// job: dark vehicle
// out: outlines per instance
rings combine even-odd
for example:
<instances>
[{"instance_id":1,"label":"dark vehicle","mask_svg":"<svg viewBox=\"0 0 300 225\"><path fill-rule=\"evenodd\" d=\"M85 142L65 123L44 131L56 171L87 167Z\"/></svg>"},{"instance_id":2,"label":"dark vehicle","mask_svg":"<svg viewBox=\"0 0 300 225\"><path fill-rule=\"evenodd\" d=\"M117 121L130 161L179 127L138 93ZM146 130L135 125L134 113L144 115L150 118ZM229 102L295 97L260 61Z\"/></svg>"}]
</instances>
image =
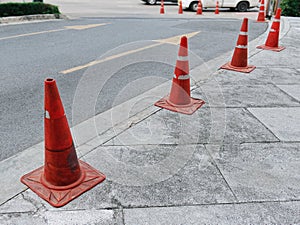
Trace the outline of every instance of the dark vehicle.
<instances>
[{"instance_id":1,"label":"dark vehicle","mask_svg":"<svg viewBox=\"0 0 300 225\"><path fill-rule=\"evenodd\" d=\"M160 2L160 0L141 0L143 1L147 3L147 4L154 5L158 2ZM177 5L178 1L179 0L164 0L164 2L176 3Z\"/></svg>"}]
</instances>

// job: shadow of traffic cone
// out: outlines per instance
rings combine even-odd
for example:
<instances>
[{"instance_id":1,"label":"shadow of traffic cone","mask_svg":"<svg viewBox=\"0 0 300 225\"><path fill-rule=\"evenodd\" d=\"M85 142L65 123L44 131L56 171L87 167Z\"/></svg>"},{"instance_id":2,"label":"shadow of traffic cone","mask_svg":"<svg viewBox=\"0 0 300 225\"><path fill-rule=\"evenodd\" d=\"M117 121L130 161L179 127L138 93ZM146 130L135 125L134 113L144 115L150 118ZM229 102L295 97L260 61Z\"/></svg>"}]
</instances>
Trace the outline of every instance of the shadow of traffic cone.
<instances>
[{"instance_id":1,"label":"shadow of traffic cone","mask_svg":"<svg viewBox=\"0 0 300 225\"><path fill-rule=\"evenodd\" d=\"M217 1L216 4L215 12L213 13L218 14L219 14L219 1Z\"/></svg>"},{"instance_id":2,"label":"shadow of traffic cone","mask_svg":"<svg viewBox=\"0 0 300 225\"><path fill-rule=\"evenodd\" d=\"M235 71L248 73L254 70L256 66L249 65L247 64L248 60L248 51L247 47L248 41L248 18L244 18L243 23L241 27L239 36L237 42L234 52L231 62L229 62L222 66L221 69L233 70Z\"/></svg>"},{"instance_id":3,"label":"shadow of traffic cone","mask_svg":"<svg viewBox=\"0 0 300 225\"><path fill-rule=\"evenodd\" d=\"M265 13L264 0L261 0L259 6L260 4L259 11L257 19L256 23L257 22L266 22L265 17Z\"/></svg>"},{"instance_id":4,"label":"shadow of traffic cone","mask_svg":"<svg viewBox=\"0 0 300 225\"><path fill-rule=\"evenodd\" d=\"M164 6L164 1L162 0L161 1L160 14L164 14L165 13Z\"/></svg>"},{"instance_id":5,"label":"shadow of traffic cone","mask_svg":"<svg viewBox=\"0 0 300 225\"><path fill-rule=\"evenodd\" d=\"M78 160L67 120L56 84L55 80L50 78L45 80L45 116L44 120L45 144L45 162L43 166L25 175L21 178L21 182L26 185L39 196L55 207L59 207L63 206L83 193L89 190L99 183L105 180L105 175L99 172L83 161Z\"/></svg>"},{"instance_id":6,"label":"shadow of traffic cone","mask_svg":"<svg viewBox=\"0 0 300 225\"><path fill-rule=\"evenodd\" d=\"M181 39L179 51L173 78L172 83L171 91L169 95L156 102L155 105L156 106L167 109L172 111L181 113L186 114L192 114L206 102L200 99L190 98L190 80L189 71L188 52L188 48L187 37L183 36Z\"/></svg>"},{"instance_id":7,"label":"shadow of traffic cone","mask_svg":"<svg viewBox=\"0 0 300 225\"><path fill-rule=\"evenodd\" d=\"M202 5L201 0L199 0L196 14L198 15L202 15Z\"/></svg>"},{"instance_id":8,"label":"shadow of traffic cone","mask_svg":"<svg viewBox=\"0 0 300 225\"><path fill-rule=\"evenodd\" d=\"M282 9L278 8L270 30L266 41L264 45L257 46L257 48L267 50L277 51L277 52L281 51L285 49L286 48L282 46L278 46L279 44L280 23L281 10Z\"/></svg>"},{"instance_id":9,"label":"shadow of traffic cone","mask_svg":"<svg viewBox=\"0 0 300 225\"><path fill-rule=\"evenodd\" d=\"M179 3L179 7L178 14L183 14L182 1L183 0L180 0Z\"/></svg>"}]
</instances>

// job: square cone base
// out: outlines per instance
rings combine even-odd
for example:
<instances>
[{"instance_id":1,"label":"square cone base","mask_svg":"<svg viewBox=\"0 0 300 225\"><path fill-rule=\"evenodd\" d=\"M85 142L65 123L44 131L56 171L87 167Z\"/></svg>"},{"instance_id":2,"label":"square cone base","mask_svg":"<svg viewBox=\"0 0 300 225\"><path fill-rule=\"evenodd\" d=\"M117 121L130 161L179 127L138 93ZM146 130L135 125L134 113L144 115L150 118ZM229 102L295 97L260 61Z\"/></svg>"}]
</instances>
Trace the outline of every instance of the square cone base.
<instances>
[{"instance_id":1,"label":"square cone base","mask_svg":"<svg viewBox=\"0 0 300 225\"><path fill-rule=\"evenodd\" d=\"M162 108L167 109L171 111L180 113L185 114L191 115L192 114L204 104L206 103L203 100L199 99L191 98L191 104L190 104L186 106L177 106L173 105L168 102L169 96L166 96L155 103L154 105Z\"/></svg>"},{"instance_id":2,"label":"square cone base","mask_svg":"<svg viewBox=\"0 0 300 225\"><path fill-rule=\"evenodd\" d=\"M277 52L279 52L285 49L286 48L282 46L274 47L270 47L263 44L264 45L257 46L256 48L260 49L269 50Z\"/></svg>"},{"instance_id":3,"label":"square cone base","mask_svg":"<svg viewBox=\"0 0 300 225\"><path fill-rule=\"evenodd\" d=\"M248 65L247 67L236 67L232 66L230 62L227 63L220 67L220 69L223 69L235 71L239 72L248 73L252 72L256 67L252 65Z\"/></svg>"},{"instance_id":4,"label":"square cone base","mask_svg":"<svg viewBox=\"0 0 300 225\"><path fill-rule=\"evenodd\" d=\"M28 186L31 190L50 204L55 207L61 207L65 205L85 192L89 190L106 179L105 175L96 170L92 167L83 161L79 160L80 168L81 168L81 172L85 174L81 182L76 186L64 189L62 187L58 187L58 189L53 189L48 187L41 183L41 179L43 175L44 171L44 166L41 167L25 175L21 178L21 182Z\"/></svg>"}]
</instances>

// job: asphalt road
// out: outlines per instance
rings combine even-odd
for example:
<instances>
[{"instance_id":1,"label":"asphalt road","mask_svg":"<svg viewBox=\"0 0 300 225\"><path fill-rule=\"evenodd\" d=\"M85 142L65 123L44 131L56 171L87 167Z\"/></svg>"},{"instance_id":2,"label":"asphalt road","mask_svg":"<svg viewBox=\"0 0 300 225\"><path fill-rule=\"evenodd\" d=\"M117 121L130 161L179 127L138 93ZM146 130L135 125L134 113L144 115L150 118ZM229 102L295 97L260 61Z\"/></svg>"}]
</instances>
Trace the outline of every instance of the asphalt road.
<instances>
[{"instance_id":1,"label":"asphalt road","mask_svg":"<svg viewBox=\"0 0 300 225\"><path fill-rule=\"evenodd\" d=\"M178 46L167 44L151 47L155 42L151 41L164 39L193 32L201 31L189 39L189 45L191 58L191 68L216 57L234 48L241 23L239 19L207 19L203 18L191 19L170 18L166 19L144 18L99 18L96 17L62 21L51 21L39 23L30 23L15 25L0 26L0 81L0 160L3 160L43 140L43 82L46 77L52 77L56 79L70 124L74 125L72 118L72 104L78 83L85 75L93 73L96 77L107 76L108 79L104 87L100 92L95 104L95 114L105 111L114 105L127 100L151 88L165 80L171 79L177 55ZM268 25L250 22L249 40L254 39L266 30ZM88 66L81 69L75 68L106 57L111 56L108 62L99 63L100 69L94 70ZM125 58L129 63L119 68L119 62ZM93 115L83 115L74 123L82 121ZM123 92L124 88L129 86L131 91ZM136 49L142 49L136 53L131 51ZM124 56L119 54L126 52Z\"/></svg>"}]
</instances>

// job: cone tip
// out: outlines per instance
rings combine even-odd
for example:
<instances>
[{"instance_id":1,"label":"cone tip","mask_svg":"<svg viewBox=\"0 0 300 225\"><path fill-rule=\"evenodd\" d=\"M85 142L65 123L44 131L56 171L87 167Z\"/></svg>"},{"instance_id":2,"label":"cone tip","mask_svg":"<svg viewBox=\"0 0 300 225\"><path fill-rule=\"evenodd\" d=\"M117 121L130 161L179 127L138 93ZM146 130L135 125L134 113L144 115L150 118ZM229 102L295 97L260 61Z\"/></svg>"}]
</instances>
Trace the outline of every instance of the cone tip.
<instances>
[{"instance_id":1,"label":"cone tip","mask_svg":"<svg viewBox=\"0 0 300 225\"><path fill-rule=\"evenodd\" d=\"M248 30L248 18L245 17L243 20L243 21L240 31L247 32Z\"/></svg>"},{"instance_id":2,"label":"cone tip","mask_svg":"<svg viewBox=\"0 0 300 225\"><path fill-rule=\"evenodd\" d=\"M278 19L280 19L281 13L281 8L278 8L276 12L275 18Z\"/></svg>"},{"instance_id":3,"label":"cone tip","mask_svg":"<svg viewBox=\"0 0 300 225\"><path fill-rule=\"evenodd\" d=\"M181 37L180 46L186 48L187 48L187 36L183 36Z\"/></svg>"},{"instance_id":4,"label":"cone tip","mask_svg":"<svg viewBox=\"0 0 300 225\"><path fill-rule=\"evenodd\" d=\"M55 85L56 82L55 79L51 78L46 78L45 80L45 84L48 85Z\"/></svg>"}]
</instances>

